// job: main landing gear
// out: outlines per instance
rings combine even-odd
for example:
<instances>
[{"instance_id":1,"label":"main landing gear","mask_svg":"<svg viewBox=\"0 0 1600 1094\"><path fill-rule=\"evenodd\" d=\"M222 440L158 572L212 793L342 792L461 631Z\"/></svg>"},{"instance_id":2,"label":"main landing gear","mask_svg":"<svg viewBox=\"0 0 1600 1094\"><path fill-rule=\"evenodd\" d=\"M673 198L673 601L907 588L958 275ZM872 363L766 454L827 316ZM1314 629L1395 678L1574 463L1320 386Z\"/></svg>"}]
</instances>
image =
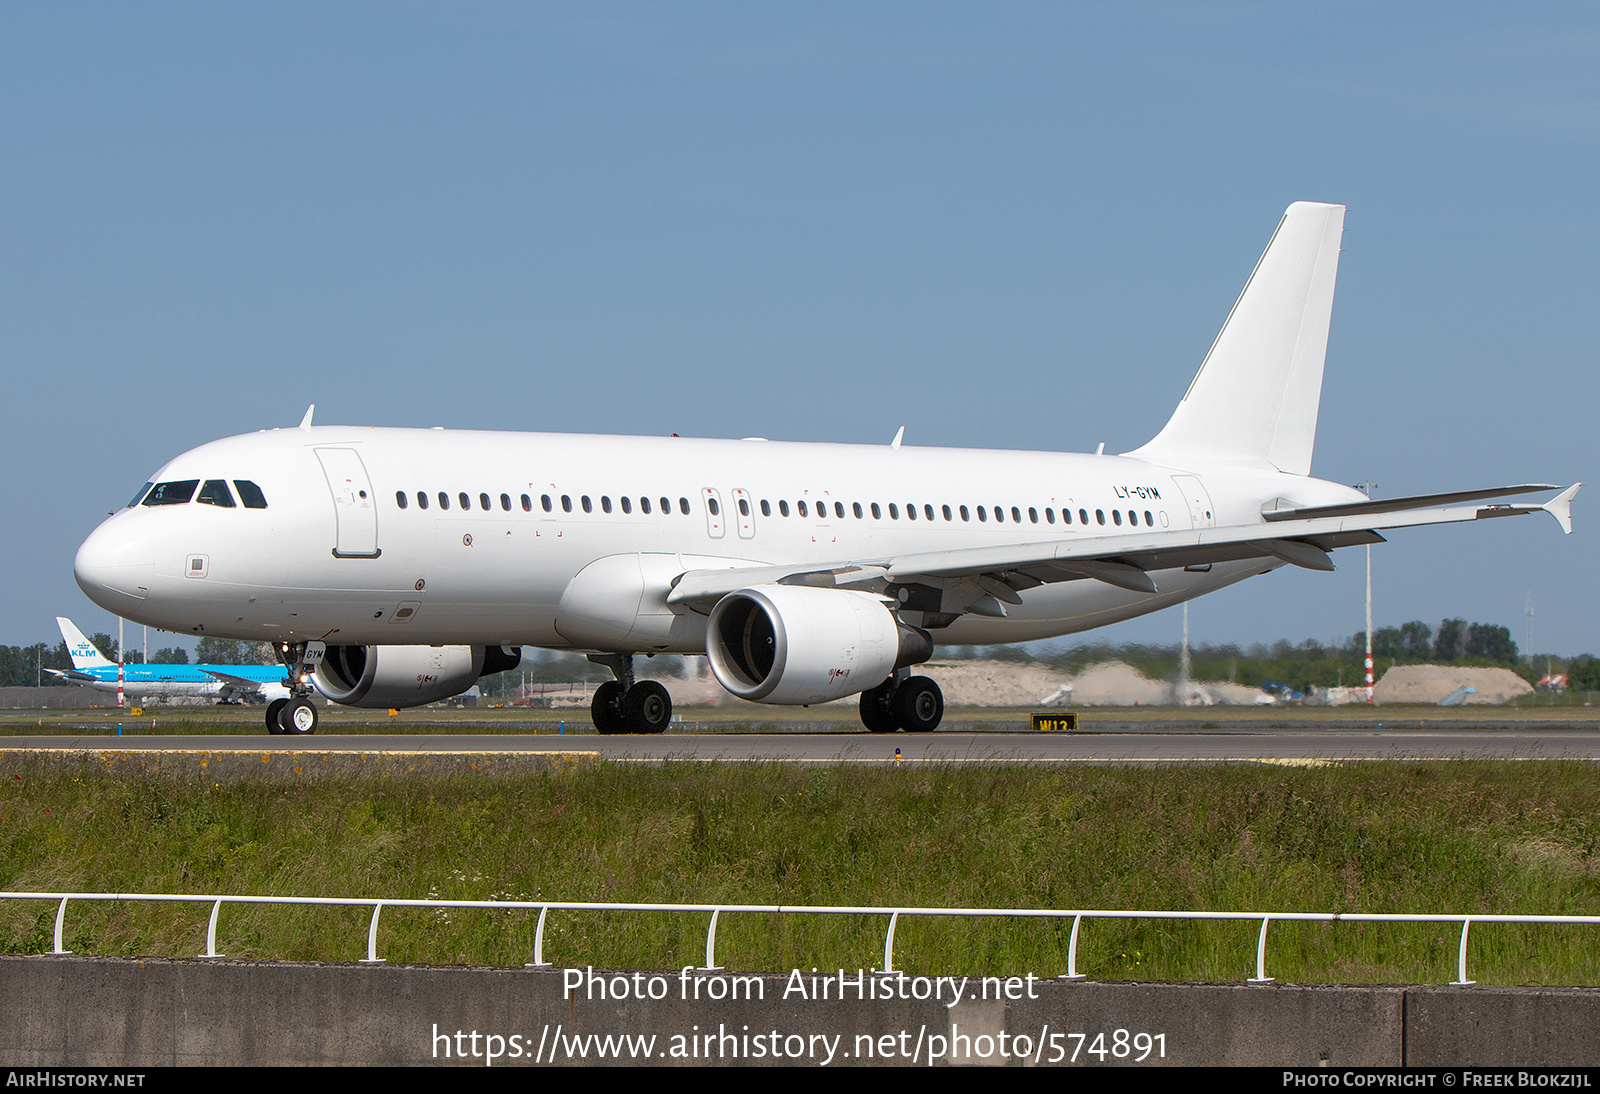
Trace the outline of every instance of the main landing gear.
<instances>
[{"instance_id":1,"label":"main landing gear","mask_svg":"<svg viewBox=\"0 0 1600 1094\"><path fill-rule=\"evenodd\" d=\"M286 685L291 693L290 697L273 700L267 705L265 720L268 733L275 735L309 735L316 732L319 714L310 699L314 692L308 681L310 674L320 660L325 648L321 642L311 643L279 644L276 648L287 672Z\"/></svg>"},{"instance_id":2,"label":"main landing gear","mask_svg":"<svg viewBox=\"0 0 1600 1094\"><path fill-rule=\"evenodd\" d=\"M664 732L671 720L673 707L668 692L659 682L647 680L635 682L631 654L591 655L589 661L609 667L616 678L597 687L591 706L591 717L598 732L602 734L658 734Z\"/></svg>"},{"instance_id":3,"label":"main landing gear","mask_svg":"<svg viewBox=\"0 0 1600 1094\"><path fill-rule=\"evenodd\" d=\"M876 733L886 733L901 729L911 732L929 732L936 728L942 719L944 704L942 693L935 682L927 677L909 675L909 670L901 670L883 683L862 693L860 699L860 717L867 729Z\"/></svg>"}]
</instances>

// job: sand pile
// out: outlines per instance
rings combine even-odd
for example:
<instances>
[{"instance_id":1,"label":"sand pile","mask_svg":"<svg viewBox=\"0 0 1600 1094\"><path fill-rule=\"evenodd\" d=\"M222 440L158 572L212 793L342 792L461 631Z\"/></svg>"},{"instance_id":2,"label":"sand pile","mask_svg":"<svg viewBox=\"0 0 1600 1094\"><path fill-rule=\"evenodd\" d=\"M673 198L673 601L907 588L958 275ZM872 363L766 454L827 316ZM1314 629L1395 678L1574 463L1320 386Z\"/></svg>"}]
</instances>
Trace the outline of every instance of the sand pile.
<instances>
[{"instance_id":1,"label":"sand pile","mask_svg":"<svg viewBox=\"0 0 1600 1094\"><path fill-rule=\"evenodd\" d=\"M937 682L944 694L947 706L1032 707L1058 692L1069 679L1043 666L1029 663L988 660L962 660L958 661L935 661L913 668L915 674L928 676Z\"/></svg>"},{"instance_id":2,"label":"sand pile","mask_svg":"<svg viewBox=\"0 0 1600 1094\"><path fill-rule=\"evenodd\" d=\"M1171 688L1168 682L1153 680L1133 667L1121 661L1110 661L1090 666L1072 680L1074 688L1071 705L1119 705L1124 706L1165 704L1171 702Z\"/></svg>"},{"instance_id":3,"label":"sand pile","mask_svg":"<svg viewBox=\"0 0 1600 1094\"><path fill-rule=\"evenodd\" d=\"M934 661L913 668L915 674L929 676L940 685L947 706L1042 708L1048 699L1055 698L1051 706L1164 704L1172 702L1170 684L1148 678L1127 663L1113 661L1091 666L1074 679L1036 663L977 660ZM659 681L667 687L675 706L742 703L722 688L707 674L686 679L667 677ZM1223 685L1206 685L1207 689L1230 688L1230 695L1221 701L1249 703L1254 690ZM853 707L859 701L855 695L836 704ZM703 659L689 659L692 672L704 664ZM1069 696L1060 696L1061 689L1070 683L1073 689ZM1234 698L1232 689L1246 694Z\"/></svg>"},{"instance_id":4,"label":"sand pile","mask_svg":"<svg viewBox=\"0 0 1600 1094\"><path fill-rule=\"evenodd\" d=\"M1469 686L1476 689L1476 693L1466 698L1468 704L1502 704L1517 696L1530 693L1535 689L1508 668L1472 668L1434 665L1394 666L1375 684L1374 701L1378 703L1437 703L1460 687Z\"/></svg>"}]
</instances>

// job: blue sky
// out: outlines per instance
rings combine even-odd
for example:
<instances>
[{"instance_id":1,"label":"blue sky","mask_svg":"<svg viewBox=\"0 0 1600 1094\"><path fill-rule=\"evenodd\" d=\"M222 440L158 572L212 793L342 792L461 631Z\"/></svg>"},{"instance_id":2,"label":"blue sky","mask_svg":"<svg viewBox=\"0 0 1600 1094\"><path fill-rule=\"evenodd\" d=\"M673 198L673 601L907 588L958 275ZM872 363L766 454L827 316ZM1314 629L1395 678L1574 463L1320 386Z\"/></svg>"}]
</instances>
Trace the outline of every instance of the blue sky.
<instances>
[{"instance_id":1,"label":"blue sky","mask_svg":"<svg viewBox=\"0 0 1600 1094\"><path fill-rule=\"evenodd\" d=\"M1120 451L1146 441L1169 416L1286 205L1301 198L1349 205L1314 473L1394 495L1515 482L1593 480L1600 291L1600 9L1584 4L271 4L5 4L0 13L0 357L8 387L0 643L54 640L53 615L114 631L71 581L72 552L91 528L171 455L217 437L297 422L311 401L321 422L886 442L903 423L910 444ZM1374 553L1378 625L1455 616L1507 625L1520 644L1531 595L1537 650L1600 652L1591 514L1600 512L1600 480L1576 503L1578 533L1565 538L1545 519L1397 533ZM1196 640L1333 639L1361 629L1362 556L1342 551L1338 574L1277 573L1194 604ZM1180 624L1172 611L1100 632L1109 641L1174 641Z\"/></svg>"}]
</instances>

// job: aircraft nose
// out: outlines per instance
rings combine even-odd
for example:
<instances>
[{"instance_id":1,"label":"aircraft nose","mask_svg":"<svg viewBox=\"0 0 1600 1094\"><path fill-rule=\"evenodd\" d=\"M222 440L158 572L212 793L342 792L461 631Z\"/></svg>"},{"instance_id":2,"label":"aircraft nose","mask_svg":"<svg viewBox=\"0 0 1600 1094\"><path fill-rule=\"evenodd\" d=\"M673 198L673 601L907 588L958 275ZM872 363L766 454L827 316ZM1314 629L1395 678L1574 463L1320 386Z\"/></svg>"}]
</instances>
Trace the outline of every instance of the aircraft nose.
<instances>
[{"instance_id":1,"label":"aircraft nose","mask_svg":"<svg viewBox=\"0 0 1600 1094\"><path fill-rule=\"evenodd\" d=\"M147 595L152 582L153 562L149 548L136 537L130 537L112 520L103 524L84 541L75 557L74 576L82 591L98 605L115 614L126 614L133 601L143 601Z\"/></svg>"}]
</instances>

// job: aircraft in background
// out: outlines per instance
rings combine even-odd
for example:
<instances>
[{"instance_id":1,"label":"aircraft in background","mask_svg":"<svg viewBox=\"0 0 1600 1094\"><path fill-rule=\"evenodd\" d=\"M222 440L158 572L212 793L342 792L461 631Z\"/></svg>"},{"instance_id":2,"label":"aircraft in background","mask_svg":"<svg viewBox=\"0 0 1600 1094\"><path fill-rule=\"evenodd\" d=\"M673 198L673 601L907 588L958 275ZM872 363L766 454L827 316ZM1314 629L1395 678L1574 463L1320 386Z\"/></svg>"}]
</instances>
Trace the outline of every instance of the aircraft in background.
<instances>
[{"instance_id":1,"label":"aircraft in background","mask_svg":"<svg viewBox=\"0 0 1600 1094\"><path fill-rule=\"evenodd\" d=\"M151 664L122 664L123 693L136 696L165 698L178 697L207 697L222 702L270 702L291 697L283 665ZM118 690L119 665L109 659L66 617L57 617L57 622L74 665L72 670L45 670L67 681L114 693Z\"/></svg>"},{"instance_id":2,"label":"aircraft in background","mask_svg":"<svg viewBox=\"0 0 1600 1094\"><path fill-rule=\"evenodd\" d=\"M369 707L411 707L443 698L517 662L522 645L582 651L616 677L596 690L591 714L600 732L661 732L672 717L666 689L632 674L636 654L705 653L720 684L747 701L806 705L860 694L860 718L871 731L931 731L943 716L943 698L933 680L910 672L941 644L1016 643L1076 633L1164 608L1285 565L1331 571L1333 548L1379 542L1393 528L1548 512L1569 533L1575 484L1542 505L1494 500L1557 487L1521 485L1372 501L1351 487L1309 477L1345 208L1302 202L1290 206L1175 413L1154 440L1123 455L942 449L878 446L325 426L270 430L210 443L174 458L82 544L74 575L91 600L119 616L176 632L275 643L293 681L292 698L267 719L272 732L314 732L313 686L334 702Z\"/></svg>"}]
</instances>

